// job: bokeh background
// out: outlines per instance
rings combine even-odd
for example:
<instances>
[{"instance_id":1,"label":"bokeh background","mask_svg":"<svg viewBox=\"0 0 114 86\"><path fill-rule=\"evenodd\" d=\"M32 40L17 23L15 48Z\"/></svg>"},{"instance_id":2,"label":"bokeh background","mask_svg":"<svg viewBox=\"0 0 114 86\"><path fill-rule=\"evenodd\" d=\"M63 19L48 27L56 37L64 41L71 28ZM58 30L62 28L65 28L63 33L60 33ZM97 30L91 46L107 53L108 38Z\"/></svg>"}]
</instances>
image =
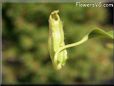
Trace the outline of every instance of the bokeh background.
<instances>
[{"instance_id":1,"label":"bokeh background","mask_svg":"<svg viewBox=\"0 0 114 86\"><path fill-rule=\"evenodd\" d=\"M57 84L65 84L88 83L104 83L104 82L113 78L113 61L114 63L113 57L111 41L110 40L92 39L79 46L73 48L67 49L69 58L64 68L59 71L54 70L49 54L48 49L48 29L49 31L48 24L48 18L51 12L58 9L60 11L60 15L62 22L63 20L64 27L65 43L67 44L75 42L80 40L85 34L88 30L88 29L92 29L92 27L98 27L107 31L112 29L113 28L111 16L112 16L111 9L113 8L93 7L79 7L75 6L75 3L20 3L3 3L2 6L2 44L3 57L2 74L2 83L7 84L20 84L24 83L35 84L41 84L45 83L47 84L52 83Z\"/></svg>"}]
</instances>

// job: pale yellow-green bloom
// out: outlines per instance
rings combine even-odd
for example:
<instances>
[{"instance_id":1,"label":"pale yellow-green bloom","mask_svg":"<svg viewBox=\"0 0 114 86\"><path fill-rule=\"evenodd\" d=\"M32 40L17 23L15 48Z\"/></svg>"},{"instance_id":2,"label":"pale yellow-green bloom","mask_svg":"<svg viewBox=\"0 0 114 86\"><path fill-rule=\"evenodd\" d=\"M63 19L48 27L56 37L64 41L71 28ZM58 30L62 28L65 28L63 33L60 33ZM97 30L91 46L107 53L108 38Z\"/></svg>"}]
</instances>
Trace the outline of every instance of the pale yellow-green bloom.
<instances>
[{"instance_id":1,"label":"pale yellow-green bloom","mask_svg":"<svg viewBox=\"0 0 114 86\"><path fill-rule=\"evenodd\" d=\"M64 50L58 54L57 58L54 58L55 53L59 50L57 49L59 49L64 46L65 46L64 39L63 25L61 20L58 14L59 11L57 10L55 11L54 11L50 14L49 19L49 38L48 43L49 51L51 58L52 61L55 68L57 69L61 69L64 65L67 59L67 52L68 51Z\"/></svg>"}]
</instances>

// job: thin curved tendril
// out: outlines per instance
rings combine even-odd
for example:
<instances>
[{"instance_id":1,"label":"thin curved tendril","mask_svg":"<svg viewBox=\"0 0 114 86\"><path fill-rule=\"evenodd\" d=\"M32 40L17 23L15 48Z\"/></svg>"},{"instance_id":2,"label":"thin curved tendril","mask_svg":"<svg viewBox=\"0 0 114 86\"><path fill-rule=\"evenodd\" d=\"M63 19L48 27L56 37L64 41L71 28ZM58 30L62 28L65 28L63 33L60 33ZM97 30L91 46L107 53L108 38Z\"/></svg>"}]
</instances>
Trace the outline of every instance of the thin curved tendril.
<instances>
[{"instance_id":1,"label":"thin curved tendril","mask_svg":"<svg viewBox=\"0 0 114 86\"><path fill-rule=\"evenodd\" d=\"M54 58L54 62L57 62L57 57L59 53L65 49L79 45L83 43L88 40L88 35L85 36L79 41L78 42L66 45L65 46L60 48L55 54Z\"/></svg>"}]
</instances>

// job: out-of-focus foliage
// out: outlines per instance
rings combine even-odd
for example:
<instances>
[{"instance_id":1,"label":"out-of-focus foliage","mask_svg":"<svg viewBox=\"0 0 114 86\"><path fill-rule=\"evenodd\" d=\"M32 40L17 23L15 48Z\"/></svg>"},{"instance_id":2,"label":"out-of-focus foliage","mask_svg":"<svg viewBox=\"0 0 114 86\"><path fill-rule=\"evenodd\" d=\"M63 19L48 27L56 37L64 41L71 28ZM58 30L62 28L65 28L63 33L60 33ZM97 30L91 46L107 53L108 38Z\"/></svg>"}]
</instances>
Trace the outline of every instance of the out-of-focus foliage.
<instances>
[{"instance_id":1,"label":"out-of-focus foliage","mask_svg":"<svg viewBox=\"0 0 114 86\"><path fill-rule=\"evenodd\" d=\"M112 53L112 49L108 48L106 44L110 42L111 41L105 40L92 39L85 43L81 45L74 48L68 49L68 57L69 57L66 65L62 70L58 71L54 70L49 55L47 46L48 36L48 18L50 14L53 10L59 9L60 11L60 15L64 25L65 38L65 42L66 44L75 42L82 38L88 29L91 29L91 26L95 26L105 28L103 29L109 28L108 30L112 28L110 27L106 27L107 19L107 12L106 8L92 8L76 7L74 3L67 4L47 3L48 4L39 3L33 4L35 3L22 3L24 4L18 3L9 4L4 2L2 10L3 37L3 68L3 83L13 83L11 84L20 83L85 83L98 82L112 78L113 67Z\"/></svg>"}]
</instances>

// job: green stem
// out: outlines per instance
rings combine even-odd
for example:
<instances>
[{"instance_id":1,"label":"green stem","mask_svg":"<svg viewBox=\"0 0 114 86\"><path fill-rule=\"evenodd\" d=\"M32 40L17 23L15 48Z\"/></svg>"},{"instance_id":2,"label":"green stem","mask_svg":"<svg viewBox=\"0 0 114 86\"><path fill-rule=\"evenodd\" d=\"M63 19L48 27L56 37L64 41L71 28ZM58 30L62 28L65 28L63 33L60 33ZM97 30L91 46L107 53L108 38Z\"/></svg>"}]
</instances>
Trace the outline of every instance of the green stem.
<instances>
[{"instance_id":1,"label":"green stem","mask_svg":"<svg viewBox=\"0 0 114 86\"><path fill-rule=\"evenodd\" d=\"M55 54L54 58L54 62L56 62L57 58L57 55L62 51L68 48L70 48L81 44L88 40L88 35L85 36L79 41L78 42L66 45L65 46L60 48Z\"/></svg>"}]
</instances>

